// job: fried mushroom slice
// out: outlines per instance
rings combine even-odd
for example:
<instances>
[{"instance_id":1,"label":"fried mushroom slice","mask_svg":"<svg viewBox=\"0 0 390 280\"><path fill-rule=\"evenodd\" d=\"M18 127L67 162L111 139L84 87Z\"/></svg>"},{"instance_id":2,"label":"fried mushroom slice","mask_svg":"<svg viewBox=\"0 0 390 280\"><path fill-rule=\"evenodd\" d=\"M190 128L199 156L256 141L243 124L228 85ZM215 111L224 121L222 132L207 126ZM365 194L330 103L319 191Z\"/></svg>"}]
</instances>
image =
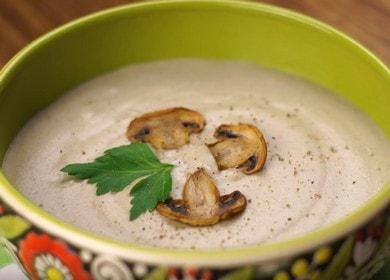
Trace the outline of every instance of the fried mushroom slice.
<instances>
[{"instance_id":1,"label":"fried mushroom slice","mask_svg":"<svg viewBox=\"0 0 390 280\"><path fill-rule=\"evenodd\" d=\"M188 143L189 141L190 134L195 133L199 133L205 127L205 120L201 114L195 111L185 108L178 107L180 108L173 108L147 113L131 121L128 127L127 134L127 138L131 141L149 142L155 149L173 149L178 148Z\"/></svg>"},{"instance_id":2,"label":"fried mushroom slice","mask_svg":"<svg viewBox=\"0 0 390 280\"><path fill-rule=\"evenodd\" d=\"M197 171L189 176L184 186L182 200L175 200L171 199L164 203L159 203L156 210L162 215L170 219L194 226L203 226L212 225L229 218L242 211L246 208L246 197L238 191L235 191L226 195L220 196L218 189L212 179L204 169L198 169Z\"/></svg>"},{"instance_id":3,"label":"fried mushroom slice","mask_svg":"<svg viewBox=\"0 0 390 280\"><path fill-rule=\"evenodd\" d=\"M267 155L267 148L265 140L260 130L255 126L248 124L227 125L225 124L218 127L213 136L219 140L217 142L207 145L214 158L216 161L219 170L224 170L230 168L242 168L242 171L246 174L252 174L261 170L264 166Z\"/></svg>"}]
</instances>

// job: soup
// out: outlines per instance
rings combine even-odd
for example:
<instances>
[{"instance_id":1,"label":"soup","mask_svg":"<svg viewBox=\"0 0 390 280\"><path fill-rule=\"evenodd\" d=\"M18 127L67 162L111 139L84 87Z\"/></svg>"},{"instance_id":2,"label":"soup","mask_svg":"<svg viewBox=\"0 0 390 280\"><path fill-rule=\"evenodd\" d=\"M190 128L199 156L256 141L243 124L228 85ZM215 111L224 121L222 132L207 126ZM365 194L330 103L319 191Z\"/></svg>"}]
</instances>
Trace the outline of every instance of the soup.
<instances>
[{"instance_id":1,"label":"soup","mask_svg":"<svg viewBox=\"0 0 390 280\"><path fill-rule=\"evenodd\" d=\"M9 148L2 166L6 175L24 195L48 212L60 219L84 229L112 238L145 245L174 248L223 248L262 243L284 239L314 230L346 216L376 194L390 178L390 143L382 131L362 112L344 100L316 85L293 76L243 62L188 59L180 59L132 65L89 81L70 91L31 119L20 132ZM245 212L232 219L208 227L193 227L168 220L156 211L149 212L130 222L128 213L130 208L129 196L130 186L120 193L95 196L95 186L73 179L59 170L69 163L92 161L109 148L129 143L126 137L126 129L131 120L147 112L178 106L194 109L205 117L207 124L201 133L191 135L190 143L178 149L155 151L161 161L174 164L172 197L179 199L187 176L201 166L210 174L222 194L238 190L247 197L247 206ZM213 132L217 126L228 123L248 123L256 126L263 132L268 148L268 155L263 171L248 176L237 169L219 170L205 143L214 143Z\"/></svg>"}]
</instances>

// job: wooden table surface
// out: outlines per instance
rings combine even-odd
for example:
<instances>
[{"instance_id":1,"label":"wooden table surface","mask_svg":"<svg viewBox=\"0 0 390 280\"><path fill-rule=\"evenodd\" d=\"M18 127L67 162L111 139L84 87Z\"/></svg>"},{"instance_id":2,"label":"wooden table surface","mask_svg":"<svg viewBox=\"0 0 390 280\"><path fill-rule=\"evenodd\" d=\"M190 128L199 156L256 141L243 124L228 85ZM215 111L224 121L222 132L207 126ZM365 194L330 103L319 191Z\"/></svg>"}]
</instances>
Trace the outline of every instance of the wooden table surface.
<instances>
[{"instance_id":1,"label":"wooden table surface","mask_svg":"<svg viewBox=\"0 0 390 280\"><path fill-rule=\"evenodd\" d=\"M50 30L64 23L89 13L110 7L137 1L125 0L0 0L0 67L4 65L14 54L33 39ZM319 19L336 27L358 40L374 52L388 64L390 64L390 0L263 0L266 2L296 10Z\"/></svg>"}]
</instances>

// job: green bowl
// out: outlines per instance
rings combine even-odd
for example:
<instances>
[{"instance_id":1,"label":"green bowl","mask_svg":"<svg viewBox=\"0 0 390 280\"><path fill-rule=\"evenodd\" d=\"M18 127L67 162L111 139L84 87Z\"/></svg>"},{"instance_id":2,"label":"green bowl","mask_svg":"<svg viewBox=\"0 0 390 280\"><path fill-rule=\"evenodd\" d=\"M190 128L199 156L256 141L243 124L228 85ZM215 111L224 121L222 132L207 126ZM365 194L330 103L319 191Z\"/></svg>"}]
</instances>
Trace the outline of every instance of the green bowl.
<instances>
[{"instance_id":1,"label":"green bowl","mask_svg":"<svg viewBox=\"0 0 390 280\"><path fill-rule=\"evenodd\" d=\"M319 84L348 99L365 112L390 136L390 74L386 66L368 51L345 35L322 23L290 11L270 6L236 1L171 1L167 2L151 2L120 7L94 14L72 22L38 39L17 54L0 72L0 157L2 158L8 146L18 131L33 115L69 89L95 76L132 63L181 57L192 57L248 61L297 75ZM332 279L345 278L358 279L371 275L381 267L389 253L390 222L389 217L390 185L386 186L363 206L347 217L323 228L289 240L266 244L221 250L180 250L153 248L111 240L92 234L60 221L35 205L16 190L4 175L0 172L0 196L3 202L0 208L0 231L3 242L33 279L155 279L190 277L186 279L249 279L254 278L282 280L287 279Z\"/></svg>"}]
</instances>

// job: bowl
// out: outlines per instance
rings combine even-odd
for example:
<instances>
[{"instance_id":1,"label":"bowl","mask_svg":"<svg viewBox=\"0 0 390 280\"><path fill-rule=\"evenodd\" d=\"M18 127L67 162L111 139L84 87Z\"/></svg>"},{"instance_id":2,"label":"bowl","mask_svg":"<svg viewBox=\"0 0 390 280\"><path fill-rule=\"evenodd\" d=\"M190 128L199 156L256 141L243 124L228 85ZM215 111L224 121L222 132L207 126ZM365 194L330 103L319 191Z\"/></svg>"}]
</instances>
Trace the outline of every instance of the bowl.
<instances>
[{"instance_id":1,"label":"bowl","mask_svg":"<svg viewBox=\"0 0 390 280\"><path fill-rule=\"evenodd\" d=\"M0 72L0 158L4 156L6 149L18 131L33 115L67 90L93 77L128 64L162 59L190 57L248 61L300 76L323 86L349 100L366 113L390 136L390 74L386 66L367 50L335 29L308 17L272 6L234 1L159 1L119 7L94 14L72 22L51 32L35 41L18 53ZM116 241L90 233L63 222L45 212L26 198L0 172L0 226L1 240L32 279L253 279L330 279L347 278L356 279L369 277L383 265L389 255L390 241L390 184L384 186L380 192L361 207L346 217L328 226L288 240L237 248L206 250L164 249Z\"/></svg>"}]
</instances>

